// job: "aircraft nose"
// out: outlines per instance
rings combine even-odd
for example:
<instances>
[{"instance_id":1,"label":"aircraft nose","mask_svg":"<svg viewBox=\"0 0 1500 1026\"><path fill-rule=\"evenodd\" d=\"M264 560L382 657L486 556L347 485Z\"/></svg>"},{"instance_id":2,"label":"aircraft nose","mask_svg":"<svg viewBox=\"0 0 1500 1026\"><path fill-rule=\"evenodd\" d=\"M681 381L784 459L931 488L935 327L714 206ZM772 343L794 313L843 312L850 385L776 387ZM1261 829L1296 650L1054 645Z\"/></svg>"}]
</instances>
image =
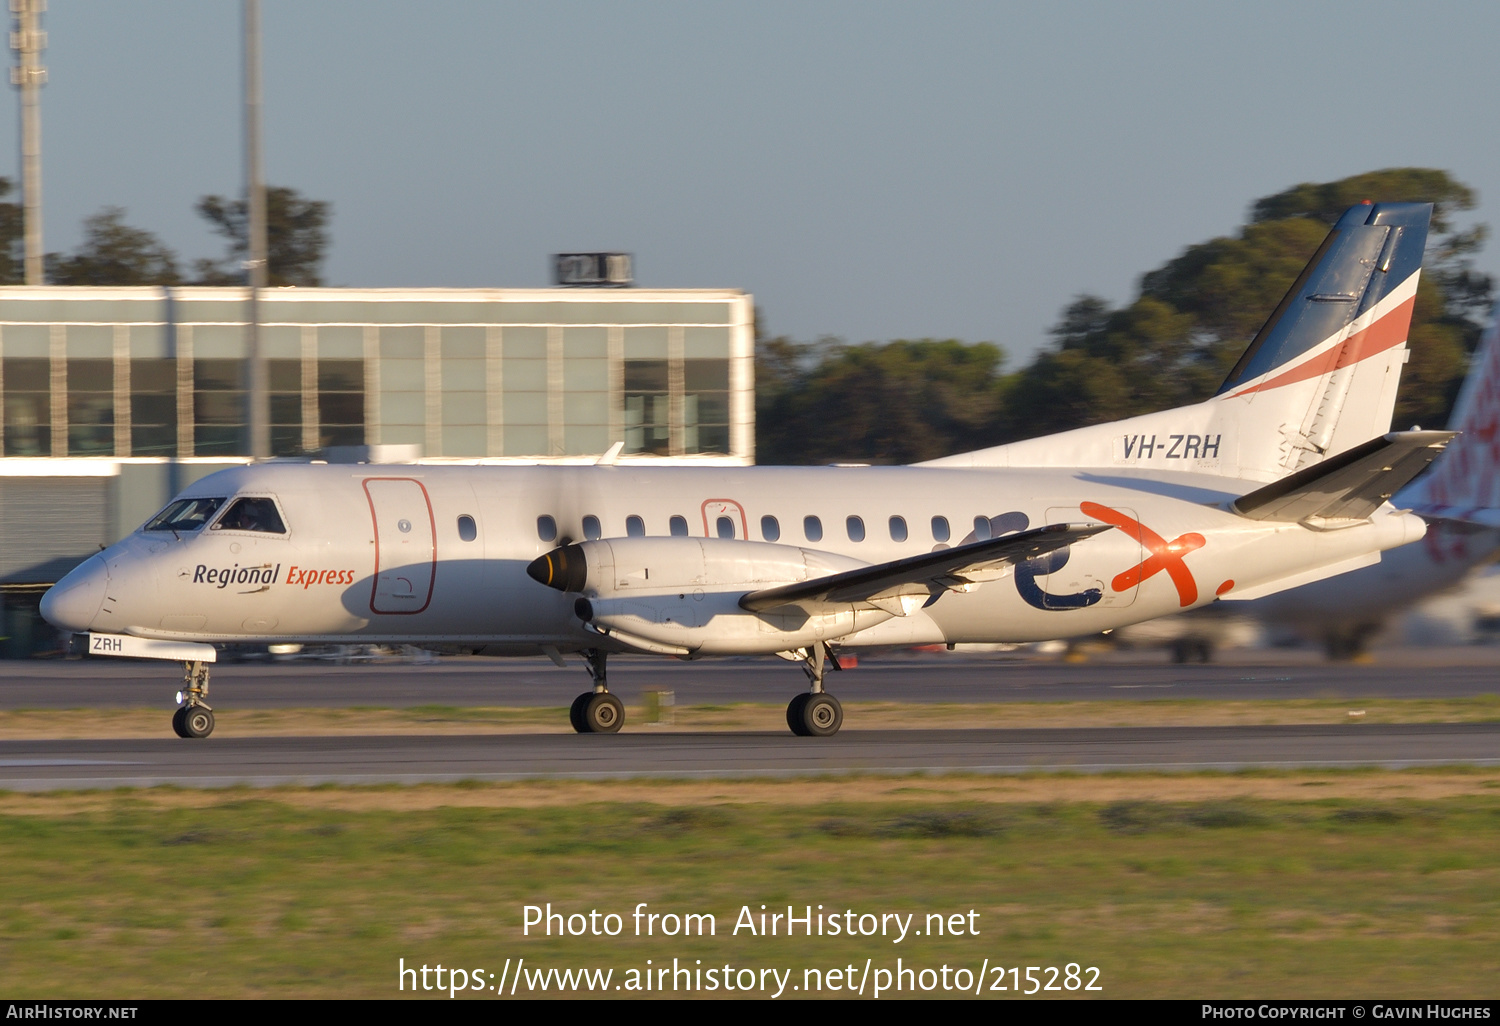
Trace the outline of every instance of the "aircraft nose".
<instances>
[{"instance_id":1,"label":"aircraft nose","mask_svg":"<svg viewBox=\"0 0 1500 1026\"><path fill-rule=\"evenodd\" d=\"M69 573L43 595L40 604L40 612L48 622L61 629L81 633L87 631L98 614L105 598L108 578L107 567L103 559L98 556L92 556Z\"/></svg>"}]
</instances>

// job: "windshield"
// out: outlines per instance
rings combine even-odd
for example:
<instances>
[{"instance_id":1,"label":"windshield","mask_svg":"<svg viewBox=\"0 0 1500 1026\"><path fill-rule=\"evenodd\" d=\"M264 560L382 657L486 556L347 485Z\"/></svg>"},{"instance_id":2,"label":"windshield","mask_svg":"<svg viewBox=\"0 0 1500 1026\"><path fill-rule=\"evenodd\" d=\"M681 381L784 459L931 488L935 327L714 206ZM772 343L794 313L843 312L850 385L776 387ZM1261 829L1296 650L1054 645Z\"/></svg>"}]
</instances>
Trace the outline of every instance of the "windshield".
<instances>
[{"instance_id":1,"label":"windshield","mask_svg":"<svg viewBox=\"0 0 1500 1026\"><path fill-rule=\"evenodd\" d=\"M172 531L176 533L198 531L206 523L225 500L221 498L192 498L176 500L148 522L143 529L147 531Z\"/></svg>"},{"instance_id":2,"label":"windshield","mask_svg":"<svg viewBox=\"0 0 1500 1026\"><path fill-rule=\"evenodd\" d=\"M273 500L269 498L241 498L234 502L220 519L212 526L211 530L232 530L282 534L287 532Z\"/></svg>"}]
</instances>

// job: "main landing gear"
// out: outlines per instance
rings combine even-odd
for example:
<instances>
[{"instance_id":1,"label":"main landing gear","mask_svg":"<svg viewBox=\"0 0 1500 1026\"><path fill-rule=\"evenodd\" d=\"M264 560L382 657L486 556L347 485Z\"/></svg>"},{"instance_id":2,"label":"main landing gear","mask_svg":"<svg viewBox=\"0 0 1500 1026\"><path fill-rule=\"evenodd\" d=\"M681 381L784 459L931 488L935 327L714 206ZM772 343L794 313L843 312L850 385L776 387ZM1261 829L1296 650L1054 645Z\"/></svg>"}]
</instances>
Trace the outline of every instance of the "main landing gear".
<instances>
[{"instance_id":1,"label":"main landing gear","mask_svg":"<svg viewBox=\"0 0 1500 1026\"><path fill-rule=\"evenodd\" d=\"M570 722L577 733L617 733L623 725L625 717L624 705L618 697L608 691L606 677L606 665L607 653L601 650L592 649L583 651L593 682L593 689L580 695L573 701L570 711Z\"/></svg>"},{"instance_id":2,"label":"main landing gear","mask_svg":"<svg viewBox=\"0 0 1500 1026\"><path fill-rule=\"evenodd\" d=\"M838 699L824 691L823 683L826 669L830 664L835 671L843 669L825 642L818 642L806 650L803 667L810 683L810 691L793 697L787 708L787 723L792 732L799 736L827 737L837 733L842 723L842 709Z\"/></svg>"},{"instance_id":3,"label":"main landing gear","mask_svg":"<svg viewBox=\"0 0 1500 1026\"><path fill-rule=\"evenodd\" d=\"M206 703L209 681L208 665L200 660L185 663L184 688L178 693L179 708L173 713L172 722L174 732L181 738L207 738L214 730L214 713Z\"/></svg>"}]
</instances>

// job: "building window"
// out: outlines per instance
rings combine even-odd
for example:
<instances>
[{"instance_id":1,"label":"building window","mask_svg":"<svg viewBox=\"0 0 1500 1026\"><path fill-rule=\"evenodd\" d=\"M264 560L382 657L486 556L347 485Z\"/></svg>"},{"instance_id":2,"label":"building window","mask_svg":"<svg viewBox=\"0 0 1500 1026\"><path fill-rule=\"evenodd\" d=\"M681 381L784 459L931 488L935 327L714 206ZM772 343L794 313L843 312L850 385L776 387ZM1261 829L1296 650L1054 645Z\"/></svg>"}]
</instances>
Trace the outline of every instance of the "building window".
<instances>
[{"instance_id":1,"label":"building window","mask_svg":"<svg viewBox=\"0 0 1500 1026\"><path fill-rule=\"evenodd\" d=\"M142 359L133 359L130 364L131 456L173 457L177 455L177 362L173 359Z\"/></svg>"},{"instance_id":2,"label":"building window","mask_svg":"<svg viewBox=\"0 0 1500 1026\"><path fill-rule=\"evenodd\" d=\"M669 525L670 534L675 537L688 537L688 525L686 519L679 515L674 515L670 518Z\"/></svg>"},{"instance_id":3,"label":"building window","mask_svg":"<svg viewBox=\"0 0 1500 1026\"><path fill-rule=\"evenodd\" d=\"M7 358L3 360L4 411L5 422L4 451L5 456L45 456L51 454L50 399L50 360L46 358Z\"/></svg>"},{"instance_id":4,"label":"building window","mask_svg":"<svg viewBox=\"0 0 1500 1026\"><path fill-rule=\"evenodd\" d=\"M246 402L241 377L244 364L242 360L213 358L193 360L194 392L194 453L198 456L232 456L245 454L245 424Z\"/></svg>"},{"instance_id":5,"label":"building window","mask_svg":"<svg viewBox=\"0 0 1500 1026\"><path fill-rule=\"evenodd\" d=\"M669 393L668 360L625 360L623 369L624 452L670 455Z\"/></svg>"},{"instance_id":6,"label":"building window","mask_svg":"<svg viewBox=\"0 0 1500 1026\"><path fill-rule=\"evenodd\" d=\"M269 359L266 361L269 392L271 451L276 456L301 455L304 451L302 428L302 361L298 359Z\"/></svg>"},{"instance_id":7,"label":"building window","mask_svg":"<svg viewBox=\"0 0 1500 1026\"><path fill-rule=\"evenodd\" d=\"M779 540L780 533L779 524L775 516L767 515L761 518L761 527L763 539L768 542L775 542Z\"/></svg>"},{"instance_id":8,"label":"building window","mask_svg":"<svg viewBox=\"0 0 1500 1026\"><path fill-rule=\"evenodd\" d=\"M364 361L355 359L338 360L327 359L318 361L318 385L319 447L363 445L365 440L364 377Z\"/></svg>"},{"instance_id":9,"label":"building window","mask_svg":"<svg viewBox=\"0 0 1500 1026\"><path fill-rule=\"evenodd\" d=\"M68 359L67 364L68 398L68 455L114 455L113 359Z\"/></svg>"},{"instance_id":10,"label":"building window","mask_svg":"<svg viewBox=\"0 0 1500 1026\"><path fill-rule=\"evenodd\" d=\"M683 451L689 453L729 453L729 361L725 359L687 359L683 361L684 373L683 418Z\"/></svg>"}]
</instances>

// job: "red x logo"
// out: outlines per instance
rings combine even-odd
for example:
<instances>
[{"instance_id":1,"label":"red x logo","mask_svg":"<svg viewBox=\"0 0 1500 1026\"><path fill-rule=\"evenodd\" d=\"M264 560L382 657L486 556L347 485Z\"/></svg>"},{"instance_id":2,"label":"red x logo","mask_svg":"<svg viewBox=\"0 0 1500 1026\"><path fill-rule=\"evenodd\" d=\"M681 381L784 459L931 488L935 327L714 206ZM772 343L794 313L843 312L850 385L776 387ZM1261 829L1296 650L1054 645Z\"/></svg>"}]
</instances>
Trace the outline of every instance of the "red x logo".
<instances>
[{"instance_id":1,"label":"red x logo","mask_svg":"<svg viewBox=\"0 0 1500 1026\"><path fill-rule=\"evenodd\" d=\"M1085 515L1115 526L1147 548L1152 553L1146 560L1116 576L1112 582L1112 588L1119 593L1134 587L1164 569L1176 586L1182 607L1190 606L1197 600L1198 590L1194 577L1183 561L1185 554L1205 546L1206 540L1202 535L1188 532L1169 543L1159 535L1136 520L1116 510L1091 502L1082 502L1079 507Z\"/></svg>"}]
</instances>

